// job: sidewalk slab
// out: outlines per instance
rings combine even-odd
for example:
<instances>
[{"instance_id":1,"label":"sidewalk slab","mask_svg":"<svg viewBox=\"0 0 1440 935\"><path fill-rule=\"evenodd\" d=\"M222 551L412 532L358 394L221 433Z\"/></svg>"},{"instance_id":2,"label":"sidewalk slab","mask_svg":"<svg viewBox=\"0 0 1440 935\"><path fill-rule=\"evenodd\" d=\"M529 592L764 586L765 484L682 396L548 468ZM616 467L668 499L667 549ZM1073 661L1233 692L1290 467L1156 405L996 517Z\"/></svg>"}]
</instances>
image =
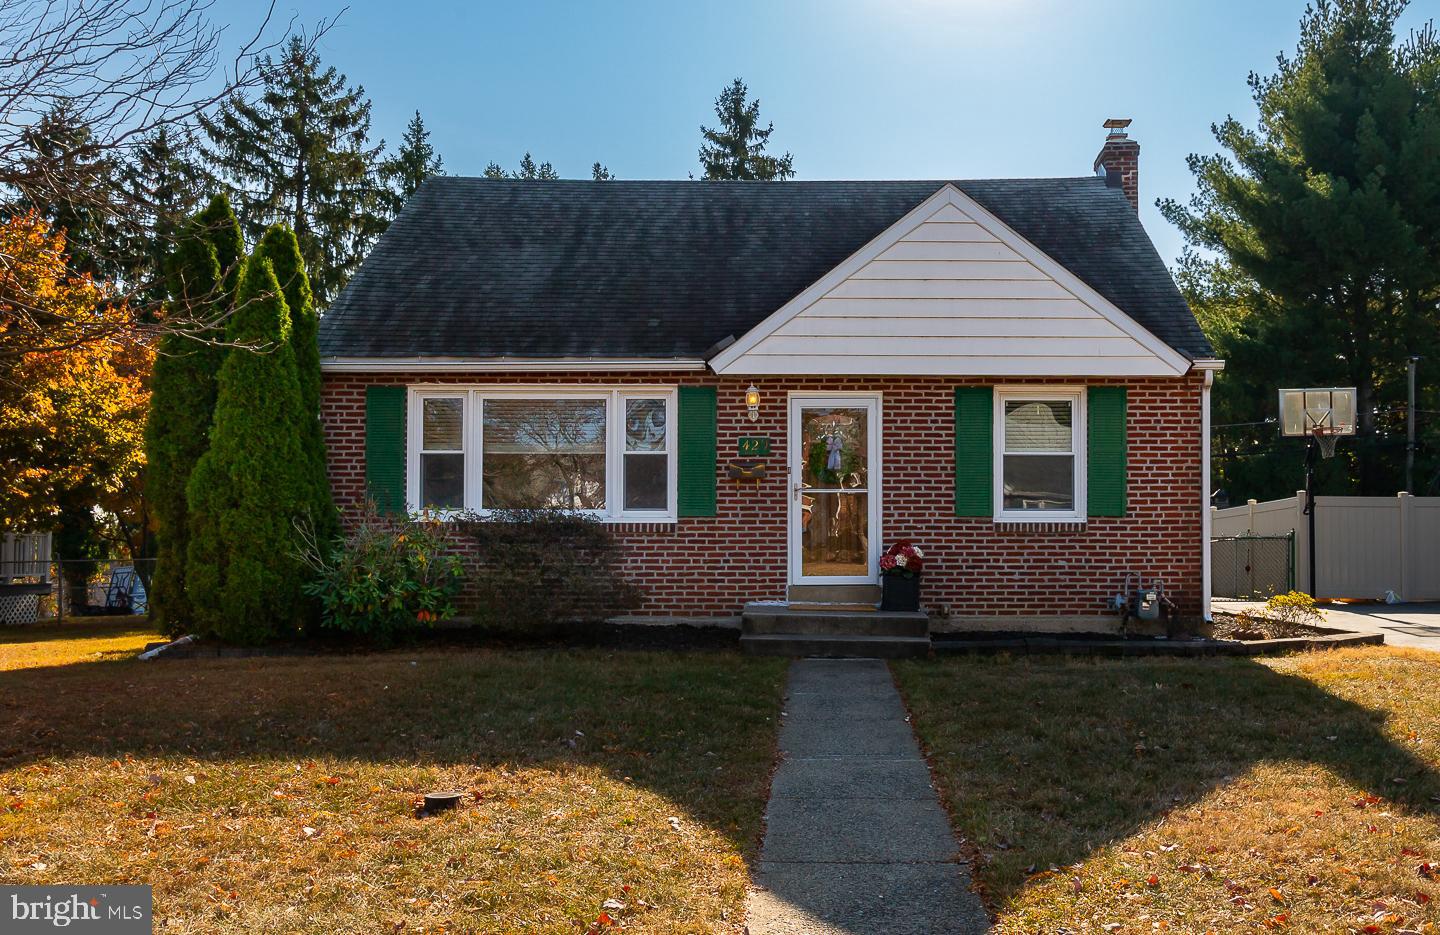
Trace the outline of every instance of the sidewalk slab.
<instances>
[{"instance_id":1,"label":"sidewalk slab","mask_svg":"<svg viewBox=\"0 0 1440 935\"><path fill-rule=\"evenodd\" d=\"M843 764L844 769L837 769L836 758L791 757L786 759L773 776L771 798L826 799L851 798L870 798L880 800L910 799L931 800L935 795L928 768L923 761L908 757L881 757L851 758Z\"/></svg>"},{"instance_id":2,"label":"sidewalk slab","mask_svg":"<svg viewBox=\"0 0 1440 935\"><path fill-rule=\"evenodd\" d=\"M988 916L969 883L971 879L887 666L882 661L809 659L793 662L787 685L786 715L780 738L781 759L773 778L761 855L747 901L748 935L967 935L989 931Z\"/></svg>"},{"instance_id":3,"label":"sidewalk slab","mask_svg":"<svg viewBox=\"0 0 1440 935\"><path fill-rule=\"evenodd\" d=\"M762 862L757 869L758 889L752 901L748 921L750 932L780 935L936 935L985 932L989 920L954 865L932 863L910 864L795 864Z\"/></svg>"}]
</instances>

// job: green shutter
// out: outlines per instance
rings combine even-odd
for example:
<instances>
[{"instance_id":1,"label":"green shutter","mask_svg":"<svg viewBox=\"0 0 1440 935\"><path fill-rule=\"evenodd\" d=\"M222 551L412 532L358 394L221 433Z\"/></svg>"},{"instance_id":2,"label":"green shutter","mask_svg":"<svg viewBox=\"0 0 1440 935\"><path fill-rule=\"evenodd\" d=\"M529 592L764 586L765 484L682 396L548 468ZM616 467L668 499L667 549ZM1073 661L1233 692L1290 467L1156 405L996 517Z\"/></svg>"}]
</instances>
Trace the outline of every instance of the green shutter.
<instances>
[{"instance_id":1,"label":"green shutter","mask_svg":"<svg viewBox=\"0 0 1440 935\"><path fill-rule=\"evenodd\" d=\"M955 515L965 517L993 517L993 389L989 387L964 386L956 388L954 393Z\"/></svg>"},{"instance_id":2,"label":"green shutter","mask_svg":"<svg viewBox=\"0 0 1440 935\"><path fill-rule=\"evenodd\" d=\"M1088 389L1087 413L1088 429L1087 472L1088 478L1087 501L1089 516L1125 516L1127 504L1127 453L1126 420L1127 392L1124 386L1093 386Z\"/></svg>"},{"instance_id":3,"label":"green shutter","mask_svg":"<svg viewBox=\"0 0 1440 935\"><path fill-rule=\"evenodd\" d=\"M714 516L717 512L717 396L715 387L697 387L681 386L678 391L678 514L683 517Z\"/></svg>"},{"instance_id":4,"label":"green shutter","mask_svg":"<svg viewBox=\"0 0 1440 935\"><path fill-rule=\"evenodd\" d=\"M406 508L406 388L397 386L370 386L366 392L366 415L365 448L367 494L382 513L404 512Z\"/></svg>"}]
</instances>

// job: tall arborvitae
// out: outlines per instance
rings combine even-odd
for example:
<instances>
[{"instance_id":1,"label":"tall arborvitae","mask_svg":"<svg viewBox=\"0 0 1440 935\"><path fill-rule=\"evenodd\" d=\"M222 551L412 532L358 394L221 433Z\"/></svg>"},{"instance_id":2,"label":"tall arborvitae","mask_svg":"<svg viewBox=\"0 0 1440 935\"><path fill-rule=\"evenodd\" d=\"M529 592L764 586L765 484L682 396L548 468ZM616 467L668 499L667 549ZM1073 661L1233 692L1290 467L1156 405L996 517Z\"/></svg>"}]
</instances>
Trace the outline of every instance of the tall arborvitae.
<instances>
[{"instance_id":1,"label":"tall arborvitae","mask_svg":"<svg viewBox=\"0 0 1440 935\"><path fill-rule=\"evenodd\" d=\"M267 58L262 67L263 86L255 100L238 95L227 100L215 117L201 119L209 144L205 153L230 188L246 234L257 240L272 223L287 223L295 232L319 304L325 304L335 296L388 223L389 198L379 172L383 143L370 145L370 104L361 87L350 87L344 75L322 66L314 50L297 36L278 60Z\"/></svg>"},{"instance_id":2,"label":"tall arborvitae","mask_svg":"<svg viewBox=\"0 0 1440 935\"><path fill-rule=\"evenodd\" d=\"M270 260L257 257L246 265L227 335L236 346L228 351L218 379L218 393L209 448L197 464L187 487L190 537L186 577L197 632L233 642L256 643L294 632L305 621L296 521L305 514L313 491L310 466L301 445L302 394L291 339L290 314Z\"/></svg>"},{"instance_id":3,"label":"tall arborvitae","mask_svg":"<svg viewBox=\"0 0 1440 935\"><path fill-rule=\"evenodd\" d=\"M766 154L765 150L773 130L773 123L760 126L759 100L747 101L748 90L742 79L736 78L715 101L715 110L721 125L716 129L701 127L703 142L698 154L706 180L749 180L779 181L794 177L793 159L790 153L777 157Z\"/></svg>"},{"instance_id":4,"label":"tall arborvitae","mask_svg":"<svg viewBox=\"0 0 1440 935\"><path fill-rule=\"evenodd\" d=\"M301 444L310 467L312 491L308 512L320 542L326 542L338 532L328 479L323 429L320 419L320 401L321 379L318 345L318 321L310 285L295 236L286 226L276 224L268 230L257 246L253 260L262 258L270 262L285 297L291 320L290 340L296 365L302 400L300 426Z\"/></svg>"},{"instance_id":5,"label":"tall arborvitae","mask_svg":"<svg viewBox=\"0 0 1440 935\"><path fill-rule=\"evenodd\" d=\"M186 488L194 466L207 449L217 390L216 378L225 354L220 344L233 297L231 285L239 273L239 228L224 196L217 196L187 224L167 262L168 317L184 325L168 332L160 344L154 365L150 411L146 427L146 498L157 525L157 562L149 599L151 618L168 633L181 633L190 625L192 614L186 586L188 535Z\"/></svg>"},{"instance_id":6,"label":"tall arborvitae","mask_svg":"<svg viewBox=\"0 0 1440 935\"><path fill-rule=\"evenodd\" d=\"M429 134L417 109L403 134L401 144L395 155L382 163L381 172L391 188L393 196L393 208L396 213L427 178L443 174L443 161L429 141Z\"/></svg>"}]
</instances>

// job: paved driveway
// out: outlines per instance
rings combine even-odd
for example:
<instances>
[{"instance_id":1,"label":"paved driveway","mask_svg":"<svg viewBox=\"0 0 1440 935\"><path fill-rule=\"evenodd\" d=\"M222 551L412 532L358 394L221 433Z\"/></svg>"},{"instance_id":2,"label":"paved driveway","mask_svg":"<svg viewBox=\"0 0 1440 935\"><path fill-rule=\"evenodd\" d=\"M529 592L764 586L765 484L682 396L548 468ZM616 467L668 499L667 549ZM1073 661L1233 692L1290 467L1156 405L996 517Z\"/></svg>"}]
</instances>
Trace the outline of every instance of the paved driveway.
<instances>
[{"instance_id":1,"label":"paved driveway","mask_svg":"<svg viewBox=\"0 0 1440 935\"><path fill-rule=\"evenodd\" d=\"M1382 633L1388 645L1440 650L1440 603L1412 603L1395 605L1375 604L1323 605L1323 611L1328 626L1365 633ZM1254 610L1265 606L1260 602L1255 602L1215 599L1213 605L1214 610L1235 612L1246 609Z\"/></svg>"}]
</instances>

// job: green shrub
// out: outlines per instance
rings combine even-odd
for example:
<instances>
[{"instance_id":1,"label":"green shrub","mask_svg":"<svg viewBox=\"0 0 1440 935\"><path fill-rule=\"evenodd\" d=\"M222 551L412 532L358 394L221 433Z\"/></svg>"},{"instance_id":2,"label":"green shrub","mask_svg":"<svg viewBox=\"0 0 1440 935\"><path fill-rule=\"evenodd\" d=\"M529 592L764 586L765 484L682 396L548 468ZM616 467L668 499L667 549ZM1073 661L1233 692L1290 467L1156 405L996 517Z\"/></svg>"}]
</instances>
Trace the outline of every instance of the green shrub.
<instances>
[{"instance_id":1,"label":"green shrub","mask_svg":"<svg viewBox=\"0 0 1440 935\"><path fill-rule=\"evenodd\" d=\"M459 558L450 552L439 531L437 521L421 519L401 521L381 517L371 508L351 531L327 546L308 534L302 556L314 576L305 586L306 593L318 599L322 609L321 626L387 641L407 631L425 628L455 615L454 600L460 590L464 575Z\"/></svg>"},{"instance_id":2,"label":"green shrub","mask_svg":"<svg viewBox=\"0 0 1440 935\"><path fill-rule=\"evenodd\" d=\"M476 619L492 624L525 628L566 622L601 620L638 606L641 592L619 572L620 549L609 527L588 515L554 510L513 510L461 517L455 521L457 529L475 539L478 554L470 573Z\"/></svg>"}]
</instances>

